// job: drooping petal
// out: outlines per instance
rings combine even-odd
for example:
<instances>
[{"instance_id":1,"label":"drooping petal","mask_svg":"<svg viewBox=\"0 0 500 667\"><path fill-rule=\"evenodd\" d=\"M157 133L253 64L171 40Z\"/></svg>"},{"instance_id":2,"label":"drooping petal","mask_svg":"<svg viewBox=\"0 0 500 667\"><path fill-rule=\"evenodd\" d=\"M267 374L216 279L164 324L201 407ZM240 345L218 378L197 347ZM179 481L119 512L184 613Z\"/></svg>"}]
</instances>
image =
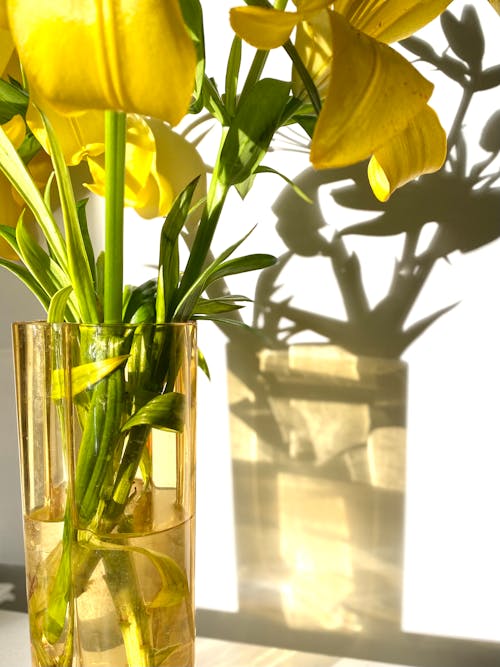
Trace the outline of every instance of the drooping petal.
<instances>
[{"instance_id":1,"label":"drooping petal","mask_svg":"<svg viewBox=\"0 0 500 667\"><path fill-rule=\"evenodd\" d=\"M412 34L424 26L443 12L452 0L336 0L334 8L350 22L352 26L374 38L387 43L398 41Z\"/></svg>"},{"instance_id":2,"label":"drooping petal","mask_svg":"<svg viewBox=\"0 0 500 667\"><path fill-rule=\"evenodd\" d=\"M125 205L133 207L144 205L144 201L152 196L148 189L152 187L148 182L151 173L154 168L156 148L153 135L145 120L139 115L127 115L125 193ZM89 168L94 182L86 186L94 193L104 196L105 190L105 156L101 154L88 158Z\"/></svg>"},{"instance_id":3,"label":"drooping petal","mask_svg":"<svg viewBox=\"0 0 500 667\"><path fill-rule=\"evenodd\" d=\"M332 51L331 40L331 30L328 11L317 12L311 19L298 23L295 40L295 47L314 82L321 98L324 99L328 88L331 64ZM293 67L292 76L292 89L295 96L303 99L305 89L302 81Z\"/></svg>"},{"instance_id":4,"label":"drooping petal","mask_svg":"<svg viewBox=\"0 0 500 667\"><path fill-rule=\"evenodd\" d=\"M313 165L318 168L339 167L351 165L369 157L393 136L404 129L412 118L424 108L434 87L399 54L391 48L353 29L338 12L331 12L333 54L330 87L313 135L310 158Z\"/></svg>"},{"instance_id":5,"label":"drooping petal","mask_svg":"<svg viewBox=\"0 0 500 667\"><path fill-rule=\"evenodd\" d=\"M118 3L101 0L58 0L7 0L9 23L20 58L29 80L43 99L62 113L72 113L95 109L123 110L161 118L177 124L187 111L193 89L196 61L194 47L185 27L178 0L138 0Z\"/></svg>"},{"instance_id":6,"label":"drooping petal","mask_svg":"<svg viewBox=\"0 0 500 667\"><path fill-rule=\"evenodd\" d=\"M279 47L285 43L301 18L300 14L253 6L235 7L230 10L230 20L231 26L237 35L256 48L267 50Z\"/></svg>"},{"instance_id":7,"label":"drooping petal","mask_svg":"<svg viewBox=\"0 0 500 667\"><path fill-rule=\"evenodd\" d=\"M55 132L67 165L71 166L76 165L89 156L96 156L104 153L104 111L91 111L72 116L67 116L60 114L46 105L44 111ZM47 134L40 115L34 105L30 103L26 117L26 121L31 130L46 152L49 152L49 147Z\"/></svg>"},{"instance_id":8,"label":"drooping petal","mask_svg":"<svg viewBox=\"0 0 500 667\"><path fill-rule=\"evenodd\" d=\"M386 201L395 189L423 174L435 172L441 168L446 158L447 144L445 130L442 128L436 113L427 105L409 124L405 130L394 137L377 151L371 159L368 168L368 176L373 192L380 201Z\"/></svg>"},{"instance_id":9,"label":"drooping petal","mask_svg":"<svg viewBox=\"0 0 500 667\"><path fill-rule=\"evenodd\" d=\"M194 146L164 123L150 119L146 121L138 117L128 119L126 159L126 205L136 210L138 214L147 219L167 215L175 197L184 189L187 184L197 176L202 175L193 202L194 203L206 193L206 168L199 154ZM88 160L94 183L87 185L90 190L99 195L104 196L104 156L99 156Z\"/></svg>"}]
</instances>

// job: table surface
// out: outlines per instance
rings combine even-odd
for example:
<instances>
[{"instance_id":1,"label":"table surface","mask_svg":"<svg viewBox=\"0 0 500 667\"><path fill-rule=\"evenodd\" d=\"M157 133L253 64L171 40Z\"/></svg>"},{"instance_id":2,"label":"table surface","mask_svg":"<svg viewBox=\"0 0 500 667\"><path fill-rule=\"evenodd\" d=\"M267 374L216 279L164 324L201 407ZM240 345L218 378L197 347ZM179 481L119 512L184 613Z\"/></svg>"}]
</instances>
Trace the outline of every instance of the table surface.
<instances>
[{"instance_id":1,"label":"table surface","mask_svg":"<svg viewBox=\"0 0 500 667\"><path fill-rule=\"evenodd\" d=\"M397 666L384 663L348 658L341 658L266 647L199 637L196 641L196 667L359 667L406 667L402 665ZM30 667L31 662L30 657L27 614L18 612L0 610L0 667Z\"/></svg>"}]
</instances>

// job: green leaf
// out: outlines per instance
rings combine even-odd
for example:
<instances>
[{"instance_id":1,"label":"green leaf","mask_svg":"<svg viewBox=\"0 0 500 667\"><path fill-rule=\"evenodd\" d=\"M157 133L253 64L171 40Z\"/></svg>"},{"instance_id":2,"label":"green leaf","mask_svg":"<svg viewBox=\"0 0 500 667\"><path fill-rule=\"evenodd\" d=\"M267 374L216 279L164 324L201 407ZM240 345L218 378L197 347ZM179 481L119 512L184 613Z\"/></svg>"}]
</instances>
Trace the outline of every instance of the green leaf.
<instances>
[{"instance_id":1,"label":"green leaf","mask_svg":"<svg viewBox=\"0 0 500 667\"><path fill-rule=\"evenodd\" d=\"M206 299L200 298L197 303L193 312L193 316L201 315L207 315L233 311L242 308L244 305L237 302L251 302L252 300L244 296L234 295L228 295L222 297L211 299Z\"/></svg>"},{"instance_id":2,"label":"green leaf","mask_svg":"<svg viewBox=\"0 0 500 667\"><path fill-rule=\"evenodd\" d=\"M200 177L195 177L176 198L163 224L160 241L158 290L156 309L157 313L157 322L165 321L169 318L174 307L173 302L175 292L179 282L179 263L178 240L191 208L193 195Z\"/></svg>"},{"instance_id":3,"label":"green leaf","mask_svg":"<svg viewBox=\"0 0 500 667\"><path fill-rule=\"evenodd\" d=\"M276 263L276 257L268 254L251 254L224 262L220 264L217 270L213 271L206 283L206 287L216 281L227 276L266 268L272 266Z\"/></svg>"},{"instance_id":4,"label":"green leaf","mask_svg":"<svg viewBox=\"0 0 500 667\"><path fill-rule=\"evenodd\" d=\"M29 232L22 217L18 223L16 229L16 235L20 256L22 260L42 289L51 297L62 288L70 284L67 276L57 263L45 252ZM77 314L76 304L72 301L70 305L73 315Z\"/></svg>"},{"instance_id":5,"label":"green leaf","mask_svg":"<svg viewBox=\"0 0 500 667\"><path fill-rule=\"evenodd\" d=\"M23 116L25 115L29 100L27 93L17 86L2 79L0 79L0 124L3 124L10 120L13 116L19 114Z\"/></svg>"},{"instance_id":6,"label":"green leaf","mask_svg":"<svg viewBox=\"0 0 500 667\"><path fill-rule=\"evenodd\" d=\"M242 41L238 36L235 36L232 43L226 71L225 84L225 104L227 111L230 116L234 114L236 107L237 91L239 74L241 63Z\"/></svg>"},{"instance_id":7,"label":"green leaf","mask_svg":"<svg viewBox=\"0 0 500 667\"><path fill-rule=\"evenodd\" d=\"M9 260L0 258L0 265L10 271L14 275L21 280L39 301L44 309L47 311L50 303L50 298L45 291L26 268Z\"/></svg>"},{"instance_id":8,"label":"green leaf","mask_svg":"<svg viewBox=\"0 0 500 667\"><path fill-rule=\"evenodd\" d=\"M313 200L307 196L307 194L300 188L296 184L293 180L287 177L283 174L272 168L261 165L257 168L256 173L268 173L276 175L283 179L293 190L296 194L308 204L312 204Z\"/></svg>"},{"instance_id":9,"label":"green leaf","mask_svg":"<svg viewBox=\"0 0 500 667\"><path fill-rule=\"evenodd\" d=\"M21 158L10 141L2 127L0 127L0 170L6 177L29 207L35 217L52 252L55 259L64 272L67 268L67 258L62 235L52 215Z\"/></svg>"},{"instance_id":10,"label":"green leaf","mask_svg":"<svg viewBox=\"0 0 500 667\"><path fill-rule=\"evenodd\" d=\"M71 368L71 386L72 396L77 395L87 389L113 372L128 359L128 355L122 355L112 358L99 360ZM54 369L52 376L52 399L57 400L62 399L65 395L65 373L64 369Z\"/></svg>"},{"instance_id":11,"label":"green leaf","mask_svg":"<svg viewBox=\"0 0 500 667\"><path fill-rule=\"evenodd\" d=\"M262 79L256 83L240 102L233 120L229 128L220 156L220 174L221 182L226 185L235 185L244 181L250 177L266 154L275 132L280 126L283 118L283 114L289 98L289 83L272 79Z\"/></svg>"},{"instance_id":12,"label":"green leaf","mask_svg":"<svg viewBox=\"0 0 500 667\"><path fill-rule=\"evenodd\" d=\"M56 177L63 216L68 262L68 273L78 305L81 321L88 323L97 323L98 317L95 290L90 264L90 260L87 254L85 242L82 235L73 189L68 169L54 131L46 116L40 111L49 142Z\"/></svg>"},{"instance_id":13,"label":"green leaf","mask_svg":"<svg viewBox=\"0 0 500 667\"><path fill-rule=\"evenodd\" d=\"M168 393L156 396L137 411L122 427L122 432L127 431L136 426L143 424L169 431L182 432L184 427L185 417L186 400L184 394L176 392L170 392Z\"/></svg>"},{"instance_id":14,"label":"green leaf","mask_svg":"<svg viewBox=\"0 0 500 667\"><path fill-rule=\"evenodd\" d=\"M198 366L200 369L206 376L209 380L211 379L210 374L210 373L207 361L205 357L199 348L198 347L198 352L197 356L198 360Z\"/></svg>"},{"instance_id":15,"label":"green leaf","mask_svg":"<svg viewBox=\"0 0 500 667\"><path fill-rule=\"evenodd\" d=\"M221 264L243 243L253 230L253 227L244 237L229 247L206 268L194 281L178 303L172 317L172 321L184 321L189 319L198 300L204 291L209 280L214 272L218 270Z\"/></svg>"},{"instance_id":16,"label":"green leaf","mask_svg":"<svg viewBox=\"0 0 500 667\"><path fill-rule=\"evenodd\" d=\"M203 108L203 89L205 74L205 47L203 19L203 9L200 0L180 0L180 5L185 24L188 30L194 45L197 58L197 64L195 74L195 85L192 102L191 101L190 112L194 114L199 113Z\"/></svg>"},{"instance_id":17,"label":"green leaf","mask_svg":"<svg viewBox=\"0 0 500 667\"><path fill-rule=\"evenodd\" d=\"M51 298L46 321L56 323L65 321L65 314L68 300L73 290L72 285L67 286L62 288L55 293Z\"/></svg>"},{"instance_id":18,"label":"green leaf","mask_svg":"<svg viewBox=\"0 0 500 667\"><path fill-rule=\"evenodd\" d=\"M137 553L149 559L157 570L161 581L161 588L149 607L167 607L177 605L184 601L189 592L189 588L186 574L179 566L174 559L166 554L148 548L127 544L122 541L118 543L105 539L100 539L94 532L86 530L78 530L78 542L82 545L86 543L99 551L115 551Z\"/></svg>"}]
</instances>

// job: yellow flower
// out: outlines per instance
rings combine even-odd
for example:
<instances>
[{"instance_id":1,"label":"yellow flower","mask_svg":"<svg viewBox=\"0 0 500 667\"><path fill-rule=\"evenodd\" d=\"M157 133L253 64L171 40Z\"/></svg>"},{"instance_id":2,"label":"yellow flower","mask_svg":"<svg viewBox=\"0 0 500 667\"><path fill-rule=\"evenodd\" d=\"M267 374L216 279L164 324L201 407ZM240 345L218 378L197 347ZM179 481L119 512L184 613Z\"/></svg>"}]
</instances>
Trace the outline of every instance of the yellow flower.
<instances>
[{"instance_id":1,"label":"yellow flower","mask_svg":"<svg viewBox=\"0 0 500 667\"><path fill-rule=\"evenodd\" d=\"M103 0L60 0L56 2L45 0L3 0L7 8L8 23L27 78L39 97L60 113L78 113L83 111L113 109L154 116L176 125L187 112L193 88L196 60L193 44L184 24L178 0L130 0L125 3L110 3Z\"/></svg>"},{"instance_id":2,"label":"yellow flower","mask_svg":"<svg viewBox=\"0 0 500 667\"><path fill-rule=\"evenodd\" d=\"M445 9L451 0L432 0L424 3L414 0L403 3L398 0L337 0L332 11L331 3L318 0L296 0L297 12L283 12L257 7L238 7L231 11L231 25L241 37L258 48L274 48L287 40L297 25L297 48L313 77L329 80L328 88L312 139L310 159L315 168L330 168L346 166L376 155L370 170L370 181L375 194L381 200L386 200L393 190L419 174L435 171L441 167L446 155L446 143L443 130L427 103L434 88L412 65L386 43L402 39L422 27ZM325 24L329 16L330 48ZM396 146L405 146L405 154L401 156ZM294 91L300 92L295 74Z\"/></svg>"},{"instance_id":3,"label":"yellow flower","mask_svg":"<svg viewBox=\"0 0 500 667\"><path fill-rule=\"evenodd\" d=\"M137 115L127 115L126 153L125 205L134 208L143 218L152 218L166 215L170 209L174 199L187 184L195 177L205 173L206 169L195 147L165 124L158 121L147 120ZM86 185L90 190L99 195L104 196L105 166L104 154L87 158L93 183Z\"/></svg>"}]
</instances>

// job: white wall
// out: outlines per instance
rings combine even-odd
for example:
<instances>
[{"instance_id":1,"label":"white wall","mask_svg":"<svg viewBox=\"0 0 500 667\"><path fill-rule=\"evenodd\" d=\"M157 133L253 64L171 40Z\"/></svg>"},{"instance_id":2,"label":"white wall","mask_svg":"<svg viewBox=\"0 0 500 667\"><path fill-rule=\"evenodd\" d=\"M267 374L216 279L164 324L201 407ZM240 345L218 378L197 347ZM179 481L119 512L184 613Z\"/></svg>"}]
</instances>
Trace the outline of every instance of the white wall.
<instances>
[{"instance_id":1,"label":"white wall","mask_svg":"<svg viewBox=\"0 0 500 667\"><path fill-rule=\"evenodd\" d=\"M450 257L450 264L441 263L418 303L413 317L460 298L462 304L440 321L408 350L406 358L410 365L408 469L404 629L414 632L500 640L500 574L500 537L498 525L500 452L500 426L497 418L500 393L499 312L500 245L496 243L472 253ZM226 415L224 339L211 325L201 325L200 344L209 359L214 380L210 384L200 379L197 603L202 607L231 611L237 608L232 511L232 492ZM22 563L21 525L12 378L9 360L11 320L36 318L40 311L11 277L3 273L0 295L0 353L1 375L0 397L3 449L0 470L0 562ZM234 198L215 240L216 249L224 247L243 235L255 222L259 224L244 251L263 250L279 254L284 249L275 230L271 205L283 185L275 176L263 176L244 204ZM476 3L487 39L488 58L494 65L500 28L500 20L485 0ZM221 49L219 28L232 1L218 0L207 14L208 28L217 36L220 60L210 68L211 75L224 67L226 50ZM476 110L477 119L467 125L473 147L488 115L500 105L497 88L493 94L485 94ZM374 256L369 243L358 243L366 273L371 276L374 293L388 276L380 275L380 244L376 245L377 264L369 265ZM452 118L457 102L456 91L438 89L433 102L446 123ZM308 166L303 156L285 153L271 156L267 163L281 164L289 177ZM289 282L286 287L299 304L320 308L322 294ZM133 224L129 232L135 257L149 254L149 245L140 252L136 243L149 230L154 241L156 230ZM254 277L234 280L234 290L252 295ZM458 15L466 2L455 0L450 8ZM424 35L439 34L438 27L428 27ZM384 247L390 258L395 251L391 242Z\"/></svg>"}]
</instances>

